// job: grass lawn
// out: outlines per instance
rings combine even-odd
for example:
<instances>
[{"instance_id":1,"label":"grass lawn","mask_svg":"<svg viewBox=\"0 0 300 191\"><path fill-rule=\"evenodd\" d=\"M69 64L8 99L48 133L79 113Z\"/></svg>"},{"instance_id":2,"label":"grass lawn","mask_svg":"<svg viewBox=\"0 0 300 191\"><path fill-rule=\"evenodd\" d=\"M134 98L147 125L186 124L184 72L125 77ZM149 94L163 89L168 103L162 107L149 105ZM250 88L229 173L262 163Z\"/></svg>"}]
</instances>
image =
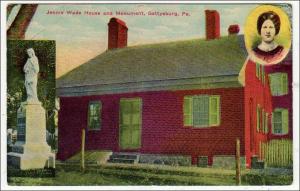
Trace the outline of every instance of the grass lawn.
<instances>
[{"instance_id":1,"label":"grass lawn","mask_svg":"<svg viewBox=\"0 0 300 191\"><path fill-rule=\"evenodd\" d=\"M83 185L88 186L105 185L109 186L124 185L202 185L235 185L235 171L222 169L189 167L177 167L158 165L151 165L139 164L135 165L117 164L110 165L105 165L95 166L91 165L87 168L85 173L80 172L78 165L70 165L66 166L62 165L58 165L56 169L56 176L52 178L46 178L10 177L8 179L8 185L38 185L67 186L65 185L76 186ZM280 174L272 175L260 172L256 172L248 170L244 170L242 173L242 185L288 185L292 183L292 174Z\"/></svg>"}]
</instances>

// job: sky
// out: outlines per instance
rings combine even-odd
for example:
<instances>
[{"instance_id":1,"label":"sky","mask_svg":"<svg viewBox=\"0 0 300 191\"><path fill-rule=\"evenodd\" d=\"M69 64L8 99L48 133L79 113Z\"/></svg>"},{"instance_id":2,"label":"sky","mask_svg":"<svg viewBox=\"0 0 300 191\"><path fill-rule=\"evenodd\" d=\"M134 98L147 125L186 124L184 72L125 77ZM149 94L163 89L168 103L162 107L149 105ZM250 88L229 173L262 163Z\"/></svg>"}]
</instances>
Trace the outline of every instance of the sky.
<instances>
[{"instance_id":1,"label":"sky","mask_svg":"<svg viewBox=\"0 0 300 191\"><path fill-rule=\"evenodd\" d=\"M258 5L252 4L193 4L40 4L27 30L25 39L30 40L56 40L56 77L59 77L105 51L107 48L107 24L111 17L116 17L125 21L128 27L128 46L153 43L201 38L205 38L205 17L204 13L206 9L216 10L220 13L221 36L228 35L227 29L230 24L238 24L240 27L240 34L242 34L247 15ZM171 12L177 12L181 15L182 12L186 12L190 16L151 16L147 15L148 11ZM146 16L116 16L115 11L143 11ZM84 11L97 12L101 12L101 15L88 16L84 14ZM63 11L64 15L50 15L46 13L49 11ZM69 15L65 13L68 11L81 11L82 15ZM18 8L17 6L13 11L7 23L8 27ZM114 15L103 15L103 12L112 12Z\"/></svg>"}]
</instances>

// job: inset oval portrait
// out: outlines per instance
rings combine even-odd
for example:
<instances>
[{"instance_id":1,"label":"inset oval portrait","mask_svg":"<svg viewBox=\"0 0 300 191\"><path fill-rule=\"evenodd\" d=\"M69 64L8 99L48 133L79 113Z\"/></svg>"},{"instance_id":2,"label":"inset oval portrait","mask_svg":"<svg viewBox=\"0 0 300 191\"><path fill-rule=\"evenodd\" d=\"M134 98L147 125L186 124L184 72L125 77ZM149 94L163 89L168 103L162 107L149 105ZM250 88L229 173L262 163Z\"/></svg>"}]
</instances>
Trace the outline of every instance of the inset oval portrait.
<instances>
[{"instance_id":1,"label":"inset oval portrait","mask_svg":"<svg viewBox=\"0 0 300 191\"><path fill-rule=\"evenodd\" d=\"M251 60L257 63L265 65L269 65L276 64L282 61L286 56L289 51L291 44L291 28L289 18L287 14L280 8L275 6L267 5L263 5L256 8L248 15L244 30L245 45Z\"/></svg>"}]
</instances>

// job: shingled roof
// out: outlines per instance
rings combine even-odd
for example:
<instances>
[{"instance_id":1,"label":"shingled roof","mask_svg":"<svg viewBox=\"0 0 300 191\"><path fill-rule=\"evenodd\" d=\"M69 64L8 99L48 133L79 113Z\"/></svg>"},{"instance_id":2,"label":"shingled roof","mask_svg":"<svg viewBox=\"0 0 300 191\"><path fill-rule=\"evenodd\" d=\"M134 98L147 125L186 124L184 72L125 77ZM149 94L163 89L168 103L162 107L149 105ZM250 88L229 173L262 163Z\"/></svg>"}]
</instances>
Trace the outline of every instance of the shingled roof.
<instances>
[{"instance_id":1,"label":"shingled roof","mask_svg":"<svg viewBox=\"0 0 300 191\"><path fill-rule=\"evenodd\" d=\"M83 87L90 87L97 86L99 91L99 86L104 86L120 84L120 86L133 83L158 82L173 80L196 79L203 78L221 77L225 80L225 76L234 76L237 83L237 77L247 56L242 35L231 35L217 39L208 41L204 39L189 40L155 44L135 46L112 50L107 51L94 58L63 76L57 80L57 85L60 92L64 92L68 88L73 88L74 92L80 93L80 91L85 91Z\"/></svg>"}]
</instances>

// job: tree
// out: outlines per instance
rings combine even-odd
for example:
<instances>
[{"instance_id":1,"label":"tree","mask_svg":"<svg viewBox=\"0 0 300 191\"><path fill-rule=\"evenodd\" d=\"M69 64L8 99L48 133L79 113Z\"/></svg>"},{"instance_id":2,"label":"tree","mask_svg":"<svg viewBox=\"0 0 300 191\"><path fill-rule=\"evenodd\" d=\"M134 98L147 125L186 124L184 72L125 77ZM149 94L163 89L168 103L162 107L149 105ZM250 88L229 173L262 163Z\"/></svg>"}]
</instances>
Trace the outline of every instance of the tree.
<instances>
[{"instance_id":1,"label":"tree","mask_svg":"<svg viewBox=\"0 0 300 191\"><path fill-rule=\"evenodd\" d=\"M22 41L25 37L26 31L35 13L38 6L37 4L22 4L17 14L9 28L7 30L7 40L8 38L7 47L8 47L7 54L7 69L8 73L7 80L8 83L7 88L7 128L11 128L16 129L17 123L17 110L19 107L21 102L26 99L26 92L24 86L24 74L22 69L27 59L26 54L24 54L29 47L33 48L38 52L36 52L39 57L40 65L38 92L39 98L42 103L44 108L46 111L46 126L48 131L53 134L57 125L55 122L55 114L56 110L55 103L55 41ZM9 4L7 7L7 20L11 13L16 4ZM50 142L51 148L56 148L56 140L55 138Z\"/></svg>"},{"instance_id":2,"label":"tree","mask_svg":"<svg viewBox=\"0 0 300 191\"><path fill-rule=\"evenodd\" d=\"M35 13L38 6L37 4L23 4L18 12L18 13L11 25L8 29L7 32L7 38L10 39L24 39L26 31ZM7 7L7 15L9 15L15 5L16 4L9 4Z\"/></svg>"}]
</instances>

